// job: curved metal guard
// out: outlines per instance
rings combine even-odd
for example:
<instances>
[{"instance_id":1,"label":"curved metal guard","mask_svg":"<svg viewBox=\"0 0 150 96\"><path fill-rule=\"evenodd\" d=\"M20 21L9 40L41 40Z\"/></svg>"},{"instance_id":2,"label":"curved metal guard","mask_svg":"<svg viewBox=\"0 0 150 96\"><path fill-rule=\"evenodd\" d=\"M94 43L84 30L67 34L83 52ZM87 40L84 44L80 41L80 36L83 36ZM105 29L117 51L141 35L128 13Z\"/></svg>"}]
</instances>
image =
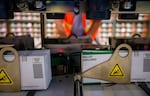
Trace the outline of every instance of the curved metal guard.
<instances>
[{"instance_id":1,"label":"curved metal guard","mask_svg":"<svg viewBox=\"0 0 150 96\"><path fill-rule=\"evenodd\" d=\"M132 50L130 46L126 44L122 44L118 46L112 55L110 59L91 68L87 70L82 73L81 72L81 77L91 78L96 79L103 80L116 83L130 83L131 64L132 54ZM121 48L125 48L126 51L126 49L128 50L128 54L125 56L120 56L120 54L119 53ZM100 57L99 59L101 59Z\"/></svg>"},{"instance_id":2,"label":"curved metal guard","mask_svg":"<svg viewBox=\"0 0 150 96\"><path fill-rule=\"evenodd\" d=\"M21 90L21 85L20 70L19 59L19 55L17 51L13 48L8 45L9 46L4 47L4 46L2 46L3 48L0 51L0 91L10 92L19 91ZM9 51L13 53L14 57L14 59L10 61L8 59L8 62L6 58L6 61L4 57L5 53L5 52L9 52ZM9 59L9 56L8 57Z\"/></svg>"}]
</instances>

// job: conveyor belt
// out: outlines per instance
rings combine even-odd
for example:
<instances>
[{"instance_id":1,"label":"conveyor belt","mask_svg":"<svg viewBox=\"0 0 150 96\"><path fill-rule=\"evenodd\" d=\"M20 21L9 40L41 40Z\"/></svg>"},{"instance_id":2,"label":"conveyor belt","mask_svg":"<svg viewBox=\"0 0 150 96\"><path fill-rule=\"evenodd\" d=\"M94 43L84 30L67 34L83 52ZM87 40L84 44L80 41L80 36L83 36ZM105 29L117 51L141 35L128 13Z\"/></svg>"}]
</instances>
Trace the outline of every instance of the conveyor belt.
<instances>
[{"instance_id":1,"label":"conveyor belt","mask_svg":"<svg viewBox=\"0 0 150 96\"><path fill-rule=\"evenodd\" d=\"M74 89L73 83L74 85L73 80L73 75L65 75L61 76L54 76L52 81L47 90L29 90L31 91L27 90L18 92L0 92L0 96L74 96L74 92L73 87Z\"/></svg>"},{"instance_id":2,"label":"conveyor belt","mask_svg":"<svg viewBox=\"0 0 150 96\"><path fill-rule=\"evenodd\" d=\"M144 90L138 86L134 84L114 84L116 85L109 86L93 85L83 85L83 96L148 96L150 95L146 93L145 90ZM150 90L149 91L150 93Z\"/></svg>"},{"instance_id":3,"label":"conveyor belt","mask_svg":"<svg viewBox=\"0 0 150 96\"><path fill-rule=\"evenodd\" d=\"M53 78L52 82L47 90L33 90L29 91L13 92L0 92L0 96L80 96L78 95L83 96L150 96L146 93L149 92L150 92L147 85L144 84L146 84L150 85L150 83L141 83L123 84L108 84L90 85L82 85L82 83L80 82L76 83L73 83L73 76L71 75L67 75L63 76L59 76L53 77ZM79 89L81 93L79 94L77 93L76 88L81 88ZM76 84L80 86L81 87L77 87ZM73 86L73 84L75 84L76 87ZM74 89L75 91L72 90ZM147 92L146 91L144 90L147 90Z\"/></svg>"}]
</instances>

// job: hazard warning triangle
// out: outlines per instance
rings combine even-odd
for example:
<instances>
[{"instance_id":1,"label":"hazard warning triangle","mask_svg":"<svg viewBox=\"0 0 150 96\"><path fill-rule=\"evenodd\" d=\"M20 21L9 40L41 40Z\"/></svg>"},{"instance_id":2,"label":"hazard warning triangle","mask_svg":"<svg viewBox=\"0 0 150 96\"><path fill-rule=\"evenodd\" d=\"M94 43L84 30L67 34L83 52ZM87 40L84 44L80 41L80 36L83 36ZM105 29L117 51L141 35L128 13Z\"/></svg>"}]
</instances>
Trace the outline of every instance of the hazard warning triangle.
<instances>
[{"instance_id":1,"label":"hazard warning triangle","mask_svg":"<svg viewBox=\"0 0 150 96\"><path fill-rule=\"evenodd\" d=\"M111 77L123 77L124 75L122 70L119 65L120 64L116 64L113 68L109 75Z\"/></svg>"},{"instance_id":2,"label":"hazard warning triangle","mask_svg":"<svg viewBox=\"0 0 150 96\"><path fill-rule=\"evenodd\" d=\"M5 70L6 69L1 68L0 71L0 85L12 85L13 83L11 79Z\"/></svg>"}]
</instances>

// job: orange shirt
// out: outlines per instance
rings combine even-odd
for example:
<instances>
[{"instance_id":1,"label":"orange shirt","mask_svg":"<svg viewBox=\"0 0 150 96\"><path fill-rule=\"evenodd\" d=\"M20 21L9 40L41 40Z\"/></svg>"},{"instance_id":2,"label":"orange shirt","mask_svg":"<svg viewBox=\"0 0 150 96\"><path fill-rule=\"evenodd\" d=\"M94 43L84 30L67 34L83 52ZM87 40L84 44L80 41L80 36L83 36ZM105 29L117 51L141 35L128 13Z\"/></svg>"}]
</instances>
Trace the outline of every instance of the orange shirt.
<instances>
[{"instance_id":1,"label":"orange shirt","mask_svg":"<svg viewBox=\"0 0 150 96\"><path fill-rule=\"evenodd\" d=\"M73 21L74 18L74 14L70 13L68 13L65 15L64 22L64 28L66 32L67 37L71 35L73 24L74 19ZM93 20L89 20L88 24L87 25L86 14L82 14L82 25L84 29L84 31L86 35L90 33L89 30L93 22ZM94 40L98 32L98 31L97 29L96 32L95 31L93 35L92 33L92 40ZM90 23L90 24L89 25L89 23Z\"/></svg>"}]
</instances>

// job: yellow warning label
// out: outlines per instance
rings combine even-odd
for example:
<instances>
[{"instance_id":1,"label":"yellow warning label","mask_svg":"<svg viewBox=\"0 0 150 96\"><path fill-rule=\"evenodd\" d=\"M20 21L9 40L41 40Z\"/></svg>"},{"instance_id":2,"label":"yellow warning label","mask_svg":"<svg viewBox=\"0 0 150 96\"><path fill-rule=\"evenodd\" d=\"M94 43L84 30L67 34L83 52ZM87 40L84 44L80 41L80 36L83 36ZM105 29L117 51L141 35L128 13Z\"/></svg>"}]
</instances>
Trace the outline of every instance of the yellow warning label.
<instances>
[{"instance_id":1,"label":"yellow warning label","mask_svg":"<svg viewBox=\"0 0 150 96\"><path fill-rule=\"evenodd\" d=\"M0 71L0 85L12 85L13 83L11 79L5 70L6 69L1 68Z\"/></svg>"},{"instance_id":2,"label":"yellow warning label","mask_svg":"<svg viewBox=\"0 0 150 96\"><path fill-rule=\"evenodd\" d=\"M116 64L113 68L109 75L111 77L123 77L124 75L122 70L119 65L120 64Z\"/></svg>"}]
</instances>

